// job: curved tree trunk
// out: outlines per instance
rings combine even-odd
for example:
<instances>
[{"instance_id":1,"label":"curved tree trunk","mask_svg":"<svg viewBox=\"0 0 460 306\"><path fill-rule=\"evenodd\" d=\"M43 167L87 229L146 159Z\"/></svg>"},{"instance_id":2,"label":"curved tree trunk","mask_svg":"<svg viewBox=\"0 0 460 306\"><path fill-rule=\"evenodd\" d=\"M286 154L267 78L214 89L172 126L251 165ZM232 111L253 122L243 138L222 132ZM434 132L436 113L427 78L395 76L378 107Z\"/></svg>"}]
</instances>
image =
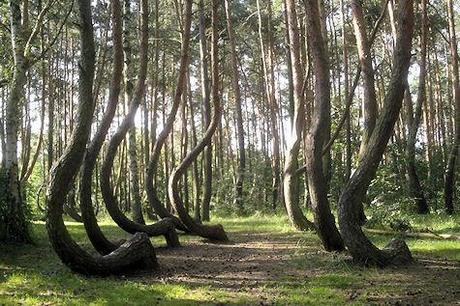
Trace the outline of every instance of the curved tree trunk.
<instances>
[{"instance_id":1,"label":"curved tree trunk","mask_svg":"<svg viewBox=\"0 0 460 306\"><path fill-rule=\"evenodd\" d=\"M357 45L360 67L363 77L364 96L363 107L363 131L361 143L359 151L359 157L360 159L366 147L375 126L378 111L377 98L375 87L375 78L371 52L372 36L369 40L366 29L366 23L361 5L361 1L356 0L352 0L351 4L353 16L353 24ZM357 214L358 220L362 226L366 221L366 217L364 211L364 207L363 203L360 203L356 209L360 212Z\"/></svg>"},{"instance_id":2,"label":"curved tree trunk","mask_svg":"<svg viewBox=\"0 0 460 306\"><path fill-rule=\"evenodd\" d=\"M212 98L214 106L213 116L211 122L202 139L187 155L181 163L171 174L169 180L168 191L170 199L181 220L192 233L212 240L227 241L228 239L222 225L203 225L196 222L186 211L178 190L179 181L182 176L192 164L203 150L207 146L211 145L211 140L215 132L221 116L221 107L219 99L218 84L218 57L217 42L218 38L217 25L217 11L218 7L217 0L213 0L212 5L212 94ZM189 40L191 23L192 5L192 0L186 0L186 11L184 21L185 30L184 34ZM183 86L180 82L177 86Z\"/></svg>"},{"instance_id":3,"label":"curved tree trunk","mask_svg":"<svg viewBox=\"0 0 460 306\"><path fill-rule=\"evenodd\" d=\"M332 137L328 140L327 144L323 147L323 155L327 154L337 138L338 138L343 127L347 124L347 151L351 152L351 143L349 138L350 134L350 110L354 97L355 91L358 85L361 74L361 66L359 65L356 70L351 86L347 91L349 92L345 94L345 109L340 120ZM388 0L386 2L381 12L379 17L375 23L369 40L369 44L371 47L375 39L378 31L385 17ZM347 179L351 176L351 154L347 154L347 171L350 170L350 175L346 175ZM297 170L297 174L302 174L306 170L306 166L304 165Z\"/></svg>"},{"instance_id":4,"label":"curved tree trunk","mask_svg":"<svg viewBox=\"0 0 460 306\"><path fill-rule=\"evenodd\" d=\"M294 108L290 139L287 144L286 157L283 182L286 209L291 222L297 229L305 231L315 229L315 225L305 217L300 207L299 200L299 194L300 182L299 177L296 173L298 166L298 156L300 148L302 136L302 132L305 127L305 104L303 90L303 74L300 59L300 54L299 31L297 25L297 17L294 0L286 0L285 3L287 19L287 24L290 44L289 49L292 66L291 71L292 71Z\"/></svg>"},{"instance_id":5,"label":"curved tree trunk","mask_svg":"<svg viewBox=\"0 0 460 306\"><path fill-rule=\"evenodd\" d=\"M112 15L113 55L113 61L112 76L107 106L105 112L98 129L86 152L83 163L82 170L82 175L80 183L80 208L83 221L88 237L96 250L101 254L105 255L115 250L118 246L107 239L98 225L92 202L92 177L97 161L98 156L116 111L119 100L119 96L121 88L121 83L123 64L123 57L121 9L120 0L112 0Z\"/></svg>"},{"instance_id":6,"label":"curved tree trunk","mask_svg":"<svg viewBox=\"0 0 460 306\"><path fill-rule=\"evenodd\" d=\"M95 105L93 98L92 90L94 75L94 37L91 16L91 0L78 0L80 16L80 25L82 56L80 67L78 120L75 126L69 146L52 171L47 200L48 218L46 224L49 238L54 249L64 264L79 273L88 274L104 275L118 273L135 268L157 268L157 263L155 253L152 245L146 234L138 233L118 249L105 256L92 256L81 248L74 242L66 228L62 217L63 201L74 181L84 156L86 144L89 137Z\"/></svg>"},{"instance_id":7,"label":"curved tree trunk","mask_svg":"<svg viewBox=\"0 0 460 306\"><path fill-rule=\"evenodd\" d=\"M400 240L393 240L385 251L380 250L366 237L357 221L357 212L356 207L363 201L370 183L374 177L388 142L393 132L394 126L399 115L405 90L405 84L411 57L412 37L414 25L413 0L402 0L399 7L400 13L398 27L398 33L393 62L393 71L381 114L376 124L374 131L355 171L343 190L339 202L339 225L345 244L355 261L368 265L384 266L393 263L406 263L412 260L410 252L406 244Z\"/></svg>"},{"instance_id":8,"label":"curved tree trunk","mask_svg":"<svg viewBox=\"0 0 460 306\"><path fill-rule=\"evenodd\" d=\"M458 62L458 56L454 16L453 5L453 1L449 0L448 3L449 25L450 43L450 47L452 71L454 77L453 82L453 89L455 105L455 138L449 155L445 172L444 197L445 209L448 214L453 214L454 210L453 202L455 178L455 168L460 148L460 82Z\"/></svg>"},{"instance_id":9,"label":"curved tree trunk","mask_svg":"<svg viewBox=\"0 0 460 306\"><path fill-rule=\"evenodd\" d=\"M185 232L189 232L186 226L182 223L180 219L169 212L158 197L155 190L154 182L162 149L173 127L176 115L180 105L187 73L187 69L189 60L189 48L190 36L185 34L191 30L185 27L185 23L182 36L180 66L179 69L176 89L170 114L168 116L163 129L158 136L153 146L153 150L147 170L145 183L146 185L146 191L149 203L159 217L172 219L176 228Z\"/></svg>"},{"instance_id":10,"label":"curved tree trunk","mask_svg":"<svg viewBox=\"0 0 460 306\"><path fill-rule=\"evenodd\" d=\"M306 153L306 163L309 193L314 214L318 234L320 237L326 250L331 251L340 251L344 250L344 245L339 232L336 226L334 217L330 209L329 202L327 196L328 190L327 181L323 169L323 150L325 143L329 137L328 133L330 122L330 84L329 67L327 47L322 35L320 16L317 0L307 0L306 4L307 20L309 29L308 36L310 43L313 60L315 76L315 87L316 91L314 112L310 129L306 137L307 148Z\"/></svg>"},{"instance_id":11,"label":"curved tree trunk","mask_svg":"<svg viewBox=\"0 0 460 306\"><path fill-rule=\"evenodd\" d=\"M173 247L179 245L178 237L172 220L168 219L162 220L154 224L146 225L135 222L127 218L120 209L118 202L114 194L110 179L114 160L119 146L134 123L134 117L140 103L144 95L146 74L147 70L148 32L148 3L144 0L142 10L143 14L141 18L140 64L140 68L138 80L128 112L118 129L109 142L106 154L101 169L100 182L101 190L106 206L107 210L112 218L121 228L130 233L144 232L151 236L165 235L168 245Z\"/></svg>"}]
</instances>

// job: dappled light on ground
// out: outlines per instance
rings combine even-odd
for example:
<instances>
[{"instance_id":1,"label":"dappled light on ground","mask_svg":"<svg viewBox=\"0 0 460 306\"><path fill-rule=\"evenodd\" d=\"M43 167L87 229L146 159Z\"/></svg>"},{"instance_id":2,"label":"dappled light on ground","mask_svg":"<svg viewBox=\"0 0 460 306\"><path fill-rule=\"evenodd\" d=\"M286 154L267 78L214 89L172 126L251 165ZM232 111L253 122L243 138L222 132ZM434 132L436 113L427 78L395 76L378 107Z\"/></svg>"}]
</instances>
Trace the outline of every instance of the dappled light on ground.
<instances>
[{"instance_id":1,"label":"dappled light on ground","mask_svg":"<svg viewBox=\"0 0 460 306\"><path fill-rule=\"evenodd\" d=\"M154 239L158 258L161 267L161 271L141 271L119 277L101 278L87 278L73 274L57 259L45 238L43 224L37 224L34 229L39 241L38 246L3 246L0 259L0 304L13 304L22 303L27 305L44 304L144 305L159 304L183 305L206 304L331 304L356 303L395 304L399 303L420 304L453 304L460 299L458 284L460 277L460 264L457 260L460 242L423 239L412 239L408 240L417 260L415 264L405 267L381 269L360 267L352 263L349 255L324 252L315 233L293 231L284 218L270 217L257 221L257 218L225 219L218 220L228 228L230 242L222 244L209 243L201 238L181 235L183 247L176 249L166 249L161 238ZM75 239L89 247L82 225L71 223L69 227ZM127 237L118 228L109 223L104 223L103 229L113 240ZM373 235L373 241L379 245L385 244L389 237Z\"/></svg>"}]
</instances>

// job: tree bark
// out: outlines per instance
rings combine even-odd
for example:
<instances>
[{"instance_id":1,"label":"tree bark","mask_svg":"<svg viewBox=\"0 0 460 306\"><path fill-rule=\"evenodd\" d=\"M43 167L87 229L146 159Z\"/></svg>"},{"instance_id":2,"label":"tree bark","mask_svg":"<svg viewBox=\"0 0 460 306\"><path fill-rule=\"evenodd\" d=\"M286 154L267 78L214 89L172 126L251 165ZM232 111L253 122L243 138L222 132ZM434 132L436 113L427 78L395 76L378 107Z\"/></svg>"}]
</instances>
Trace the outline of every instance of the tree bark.
<instances>
[{"instance_id":1,"label":"tree bark","mask_svg":"<svg viewBox=\"0 0 460 306\"><path fill-rule=\"evenodd\" d=\"M204 2L200 0L199 4L200 16L199 30L200 32L200 64L201 88L203 103L204 125L204 129L208 129L211 119L210 92L208 69L208 62L209 54L206 42L204 6ZM204 149L203 160L204 167L203 178L203 198L201 210L201 221L210 221L210 206L212 183L212 146L210 145Z\"/></svg>"},{"instance_id":2,"label":"tree bark","mask_svg":"<svg viewBox=\"0 0 460 306\"><path fill-rule=\"evenodd\" d=\"M79 11L80 15L81 51L79 90L79 96L78 121L74 129L69 146L61 157L51 173L51 178L48 190L47 207L48 216L46 225L51 245L62 261L66 265L76 272L92 275L104 275L118 273L136 268L144 268L151 269L157 267L155 252L146 234L138 233L118 249L105 256L92 256L77 245L71 237L65 226L62 216L63 201L74 181L84 156L85 148L91 129L91 124L95 106L92 91L94 75L94 38L91 13L91 0L78 0Z\"/></svg>"},{"instance_id":3,"label":"tree bark","mask_svg":"<svg viewBox=\"0 0 460 306\"><path fill-rule=\"evenodd\" d=\"M130 102L128 113L109 142L106 154L101 169L100 182L102 195L106 205L107 210L112 218L121 228L130 233L144 232L151 236L164 235L169 246L173 247L179 245L178 237L172 220L166 219L154 224L146 225L135 222L126 217L120 209L118 202L114 194L110 179L114 161L118 148L129 130L134 125L134 116L144 96L145 86L145 82L147 71L148 31L148 5L147 0L141 1L141 29L140 52L140 68L137 82L132 99Z\"/></svg>"},{"instance_id":4,"label":"tree bark","mask_svg":"<svg viewBox=\"0 0 460 306\"><path fill-rule=\"evenodd\" d=\"M131 198L129 199L131 203L131 209L134 222L141 224L146 224L143 216L139 184L138 160L137 147L136 127L134 125L130 127L128 134L128 151L129 165L130 187ZM123 44L124 56L124 67L123 71L124 75L125 91L125 101L132 101L133 92L134 86L133 82L132 55L132 48L130 40L130 34L133 15L131 11L131 0L124 0L124 16L123 20L124 32Z\"/></svg>"},{"instance_id":5,"label":"tree bark","mask_svg":"<svg viewBox=\"0 0 460 306\"><path fill-rule=\"evenodd\" d=\"M406 162L407 176L409 191L416 204L418 214L425 214L429 213L429 208L426 200L423 191L417 172L416 165L416 146L417 134L420 124L423 106L426 100L426 70L427 36L427 23L426 0L421 0L421 10L422 16L421 27L420 44L419 67L419 80L416 104L415 105L415 112L411 112L407 114L408 135L406 147ZM412 110L412 100L409 86L407 83L406 94L406 103L408 103L408 108Z\"/></svg>"},{"instance_id":6,"label":"tree bark","mask_svg":"<svg viewBox=\"0 0 460 306\"><path fill-rule=\"evenodd\" d=\"M360 156L366 147L375 126L377 115L377 98L375 88L374 71L372 63L372 59L369 39L366 32L366 24L360 0L352 0L351 4L353 15L353 24L358 50L359 60L363 78L364 95L363 108L363 132L360 149Z\"/></svg>"},{"instance_id":7,"label":"tree bark","mask_svg":"<svg viewBox=\"0 0 460 306\"><path fill-rule=\"evenodd\" d=\"M414 27L413 0L401 0L399 7L399 19L397 40L393 58L393 71L381 113L367 146L358 164L357 168L343 190L339 202L339 225L345 243L354 260L360 263L368 265L385 266L389 264L407 263L413 259L406 244L399 240L391 241L386 250L380 250L366 237L357 221L357 207L362 203L370 183L374 177L399 115L405 90L405 83L407 78L411 55L412 37Z\"/></svg>"},{"instance_id":8,"label":"tree bark","mask_svg":"<svg viewBox=\"0 0 460 306\"><path fill-rule=\"evenodd\" d=\"M271 2L268 3L268 18L267 35L266 43L264 43L262 18L262 14L259 0L257 0L258 26L258 30L261 54L261 58L263 71L265 93L268 105L268 122L271 134L272 142L271 140L272 149L271 166L273 171L272 176L271 205L273 209L276 209L280 193L280 140L279 142L277 107L274 84L274 47L273 36L271 26Z\"/></svg>"},{"instance_id":9,"label":"tree bark","mask_svg":"<svg viewBox=\"0 0 460 306\"><path fill-rule=\"evenodd\" d=\"M339 232L335 224L334 217L330 209L329 202L327 196L328 190L328 186L323 167L323 149L326 142L329 138L330 126L330 81L328 55L326 43L324 40L321 29L321 22L317 0L305 0L307 16L309 45L311 46L311 50L315 75L315 106L310 129L306 137L307 148L305 157L306 161L309 194L313 211L318 234L320 237L326 250L331 251L340 251L344 250L344 244Z\"/></svg>"},{"instance_id":10,"label":"tree bark","mask_svg":"<svg viewBox=\"0 0 460 306\"><path fill-rule=\"evenodd\" d=\"M221 116L221 107L219 99L218 80L218 49L217 45L218 37L217 22L218 4L217 0L213 0L212 3L212 64L212 100L214 105L213 116L209 126L206 131L203 138L187 155L183 160L178 167L173 170L169 179L168 192L170 199L182 222L192 233L211 240L224 241L229 240L222 226L223 225L203 225L196 222L186 211L182 200L178 191L178 184L182 176L206 147L211 145L211 140L215 132ZM190 32L192 9L192 0L187 0L185 5L184 32L184 38L188 41L190 37ZM178 83L178 87L184 84Z\"/></svg>"},{"instance_id":11,"label":"tree bark","mask_svg":"<svg viewBox=\"0 0 460 306\"><path fill-rule=\"evenodd\" d=\"M290 44L289 49L292 66L291 69L293 75L289 78L293 80L293 91L294 109L291 130L291 134L287 143L286 156L283 182L284 188L285 204L288 215L291 222L298 230L315 230L315 225L305 217L300 207L299 201L300 183L299 176L295 174L298 167L298 158L302 137L302 133L305 127L305 105L303 89L303 73L300 60L300 54L299 31L297 25L297 16L294 0L286 0L285 3L287 19L287 25Z\"/></svg>"},{"instance_id":12,"label":"tree bark","mask_svg":"<svg viewBox=\"0 0 460 306\"><path fill-rule=\"evenodd\" d=\"M18 164L18 136L22 115L22 108L25 98L24 88L26 83L26 74L29 67L28 60L25 55L26 35L26 30L23 25L23 21L22 14L20 5L21 1L15 0L9 0L11 19L10 17L11 28L11 38L14 62L12 83L6 107L5 130L5 140L4 162L0 171L0 241L26 243L32 240L29 232L29 228L26 216L26 204L22 196L23 192L20 182Z\"/></svg>"},{"instance_id":13,"label":"tree bark","mask_svg":"<svg viewBox=\"0 0 460 306\"><path fill-rule=\"evenodd\" d=\"M340 12L342 28L341 29L343 49L342 52L343 63L344 79L344 96L346 100L349 95L350 91L349 76L349 60L348 45L348 41L346 33L346 28L345 7L344 0L340 0ZM346 159L345 174L344 181L347 182L351 175L353 154L351 145L351 119L352 115L347 104L345 106L345 113L341 116L345 116L345 119L342 119L346 125L345 133L346 135Z\"/></svg>"},{"instance_id":14,"label":"tree bark","mask_svg":"<svg viewBox=\"0 0 460 306\"><path fill-rule=\"evenodd\" d=\"M227 25L227 30L229 38L232 70L232 81L233 91L236 113L237 137L238 141L238 160L237 177L235 187L236 194L235 195L235 203L239 211L242 212L244 208L243 187L244 174L246 165L245 143L244 138L244 131L241 101L241 95L239 81L239 77L237 56L235 38L232 21L231 11L229 3L229 0L225 0L225 6Z\"/></svg>"},{"instance_id":15,"label":"tree bark","mask_svg":"<svg viewBox=\"0 0 460 306\"><path fill-rule=\"evenodd\" d=\"M444 204L446 212L451 215L454 211L453 199L454 197L455 173L455 167L458 157L460 145L460 81L458 63L458 54L455 27L453 4L453 0L448 0L449 31L450 37L450 50L451 62L453 77L453 97L455 105L455 136L449 155L445 172L444 195Z\"/></svg>"}]
</instances>

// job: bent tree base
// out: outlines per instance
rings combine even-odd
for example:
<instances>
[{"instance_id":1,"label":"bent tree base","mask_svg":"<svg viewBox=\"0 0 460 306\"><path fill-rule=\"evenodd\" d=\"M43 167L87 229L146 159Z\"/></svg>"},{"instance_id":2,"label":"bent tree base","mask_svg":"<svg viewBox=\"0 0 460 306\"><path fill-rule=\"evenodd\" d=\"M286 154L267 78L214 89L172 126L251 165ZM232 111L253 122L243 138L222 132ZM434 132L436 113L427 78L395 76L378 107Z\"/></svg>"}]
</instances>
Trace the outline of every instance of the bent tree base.
<instances>
[{"instance_id":1,"label":"bent tree base","mask_svg":"<svg viewBox=\"0 0 460 306\"><path fill-rule=\"evenodd\" d=\"M355 261L368 265L373 265L382 267L394 264L405 264L412 261L412 257L407 246L403 241L397 240L392 241L385 249L380 250L366 237L357 221L360 212L357 208L364 200L370 184L376 173L378 167L393 131L401 109L406 86L405 87L411 57L412 37L414 25L413 0L401 0L399 6L398 35L394 52L392 76L387 91L381 114L355 171L343 190L339 200L339 220L340 230L345 244Z\"/></svg>"},{"instance_id":2,"label":"bent tree base","mask_svg":"<svg viewBox=\"0 0 460 306\"><path fill-rule=\"evenodd\" d=\"M356 223L354 218L351 217L352 222L343 222L343 216L341 216L342 221L340 224L340 228L343 234L342 235L344 242L353 258L354 262L367 266L385 267L391 265L403 265L413 263L413 258L409 249L404 240L398 239L392 239L386 247L381 250L371 243L362 230L360 225Z\"/></svg>"},{"instance_id":3,"label":"bent tree base","mask_svg":"<svg viewBox=\"0 0 460 306\"><path fill-rule=\"evenodd\" d=\"M138 233L116 250L105 256L93 256L78 246L68 232L63 220L63 203L69 192L75 180L82 163L91 130L92 120L95 107L92 90L93 86L95 59L94 36L91 13L91 0L77 0L80 18L81 52L81 61L79 67L79 103L76 123L69 144L50 174L50 183L48 188L47 207L47 219L46 226L51 245L63 263L73 270L86 275L104 275L115 274L131 270L135 268L151 269L157 267L156 256L152 245L147 235L143 233Z\"/></svg>"},{"instance_id":4,"label":"bent tree base","mask_svg":"<svg viewBox=\"0 0 460 306\"><path fill-rule=\"evenodd\" d=\"M47 228L49 237L52 244L53 248L63 263L75 272L87 275L95 275L104 276L129 272L140 269L149 270L157 269L158 265L154 249L147 234L143 233L137 233L119 247L112 252L104 256L98 255L94 256L85 251L74 242L70 236L62 220L62 215L57 214L47 222Z\"/></svg>"},{"instance_id":5,"label":"bent tree base","mask_svg":"<svg viewBox=\"0 0 460 306\"><path fill-rule=\"evenodd\" d=\"M216 82L218 73L217 66L217 35L216 31L217 5L216 1L212 1L212 42L212 58L211 56L213 71L213 97L214 107L212 119L202 139L196 145L186 156L179 165L170 175L168 186L168 192L171 202L175 209L181 221L192 233L211 240L220 241L228 241L228 238L222 226L223 225L204 225L197 222L189 215L180 196L179 189L179 182L181 178L203 150L211 143L211 139L217 127L221 113L221 109L218 95L217 82ZM192 14L192 0L187 0L185 7L183 46L187 47L189 43ZM182 86L179 83L178 87ZM184 49L182 52L186 52Z\"/></svg>"},{"instance_id":6,"label":"bent tree base","mask_svg":"<svg viewBox=\"0 0 460 306\"><path fill-rule=\"evenodd\" d=\"M128 114L123 121L119 128L110 141L104 161L101 170L100 181L101 190L107 210L112 218L121 228L129 233L133 234L137 232L143 232L151 236L164 236L169 247L174 247L180 246L180 244L173 219L165 218L154 224L146 225L135 222L126 217L120 209L111 184L110 181L114 160L118 148L133 122L133 119L138 105L132 105Z\"/></svg>"}]
</instances>

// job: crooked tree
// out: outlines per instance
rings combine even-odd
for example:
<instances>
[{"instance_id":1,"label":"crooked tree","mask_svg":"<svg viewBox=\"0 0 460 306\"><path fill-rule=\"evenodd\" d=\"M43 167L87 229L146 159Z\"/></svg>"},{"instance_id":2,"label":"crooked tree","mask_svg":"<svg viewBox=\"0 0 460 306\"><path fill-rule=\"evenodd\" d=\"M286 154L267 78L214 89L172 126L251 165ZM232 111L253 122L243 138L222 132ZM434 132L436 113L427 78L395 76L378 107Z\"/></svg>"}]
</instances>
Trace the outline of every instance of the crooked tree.
<instances>
[{"instance_id":1,"label":"crooked tree","mask_svg":"<svg viewBox=\"0 0 460 306\"><path fill-rule=\"evenodd\" d=\"M305 155L309 194L314 215L314 219L318 234L320 237L326 250L331 251L340 251L344 250L344 243L336 226L335 220L330 208L329 201L327 197L328 189L327 179L324 172L323 161L323 149L327 141L330 137L330 112L331 108L330 99L330 79L328 53L326 43L322 34L320 13L319 8L318 1L314 0L306 0L305 3L307 18L309 44L311 48L315 78L315 105L311 125L306 136L307 149Z\"/></svg>"},{"instance_id":2,"label":"crooked tree","mask_svg":"<svg viewBox=\"0 0 460 306\"><path fill-rule=\"evenodd\" d=\"M101 168L100 183L102 195L108 212L112 218L121 228L130 233L142 232L146 233L150 236L155 236L164 235L167 241L169 246L178 246L179 242L172 219L164 219L154 224L146 225L131 220L123 214L115 197L110 179L116 153L118 148L127 134L134 124L134 117L142 99L144 98L146 74L147 74L148 50L148 4L147 0L141 0L141 20L140 43L140 65L137 83L130 101L128 113L125 117L115 133L109 141L107 151Z\"/></svg>"},{"instance_id":3,"label":"crooked tree","mask_svg":"<svg viewBox=\"0 0 460 306\"><path fill-rule=\"evenodd\" d=\"M169 197L181 221L192 233L211 240L222 241L227 241L228 238L222 225L206 225L196 222L185 209L183 201L180 196L179 191L179 183L180 179L204 149L205 147L210 145L212 137L216 131L222 112L219 94L219 71L218 67L219 63L218 56L218 30L217 26L219 4L218 0L212 0L212 39L211 52L212 76L211 85L213 108L213 115L210 123L203 137L191 151L186 156L179 165L172 172L169 179L168 189ZM185 5L184 32L184 37L190 38L190 31L192 15L192 0L187 0ZM177 86L184 86L184 84L178 83Z\"/></svg>"},{"instance_id":4,"label":"crooked tree","mask_svg":"<svg viewBox=\"0 0 460 306\"><path fill-rule=\"evenodd\" d=\"M93 96L94 65L95 61L94 36L92 21L91 0L78 0L79 22L81 45L81 58L79 66L79 81L77 121L74 126L70 142L65 151L53 168L50 175L50 183L47 190L47 219L46 226L51 245L63 263L76 272L92 275L105 275L118 273L137 268L157 268L157 263L155 253L152 245L147 235L143 233L137 233L120 247L107 255L103 256L98 255L94 256L90 254L77 245L68 232L63 219L63 200L68 193L75 180L78 171L82 163L91 128L95 104Z\"/></svg>"},{"instance_id":5,"label":"crooked tree","mask_svg":"<svg viewBox=\"0 0 460 306\"><path fill-rule=\"evenodd\" d=\"M293 116L290 139L287 144L286 158L285 162L283 183L286 209L292 224L299 230L315 230L315 225L305 217L300 207L299 201L300 195L300 179L296 172L298 165L298 157L302 138L302 134L305 128L305 105L303 89L304 75L301 67L299 33L296 9L294 0L285 0L287 23L290 44L289 49L292 66L291 70L292 74L291 78L293 83Z\"/></svg>"},{"instance_id":6,"label":"crooked tree","mask_svg":"<svg viewBox=\"0 0 460 306\"><path fill-rule=\"evenodd\" d=\"M355 171L343 189L339 202L339 224L344 243L355 261L368 265L384 266L394 263L406 263L412 260L410 252L406 244L401 240L392 240L385 250L378 249L365 235L358 220L360 211L357 209L364 200L368 187L376 172L399 115L406 87L406 81L410 62L412 46L412 36L414 28L413 0L402 0L399 4L399 15L397 29L397 38L393 58L393 66L391 78L385 96L383 106L375 127Z\"/></svg>"},{"instance_id":7,"label":"crooked tree","mask_svg":"<svg viewBox=\"0 0 460 306\"><path fill-rule=\"evenodd\" d=\"M147 170L145 183L146 191L149 203L156 213L161 218L170 218L173 222L176 228L182 231L186 232L190 231L182 222L178 217L174 215L167 209L165 204L160 200L155 189L155 175L157 171L162 148L164 147L168 137L172 131L174 123L181 101L185 85L189 60L190 30L191 22L187 23L187 16L188 12L185 10L184 13L185 17L183 23L181 46L181 51L178 75L177 76L177 83L174 94L170 112L165 121L163 129L159 134L156 139L152 139L153 147ZM186 9L189 5L185 5L185 9Z\"/></svg>"}]
</instances>

